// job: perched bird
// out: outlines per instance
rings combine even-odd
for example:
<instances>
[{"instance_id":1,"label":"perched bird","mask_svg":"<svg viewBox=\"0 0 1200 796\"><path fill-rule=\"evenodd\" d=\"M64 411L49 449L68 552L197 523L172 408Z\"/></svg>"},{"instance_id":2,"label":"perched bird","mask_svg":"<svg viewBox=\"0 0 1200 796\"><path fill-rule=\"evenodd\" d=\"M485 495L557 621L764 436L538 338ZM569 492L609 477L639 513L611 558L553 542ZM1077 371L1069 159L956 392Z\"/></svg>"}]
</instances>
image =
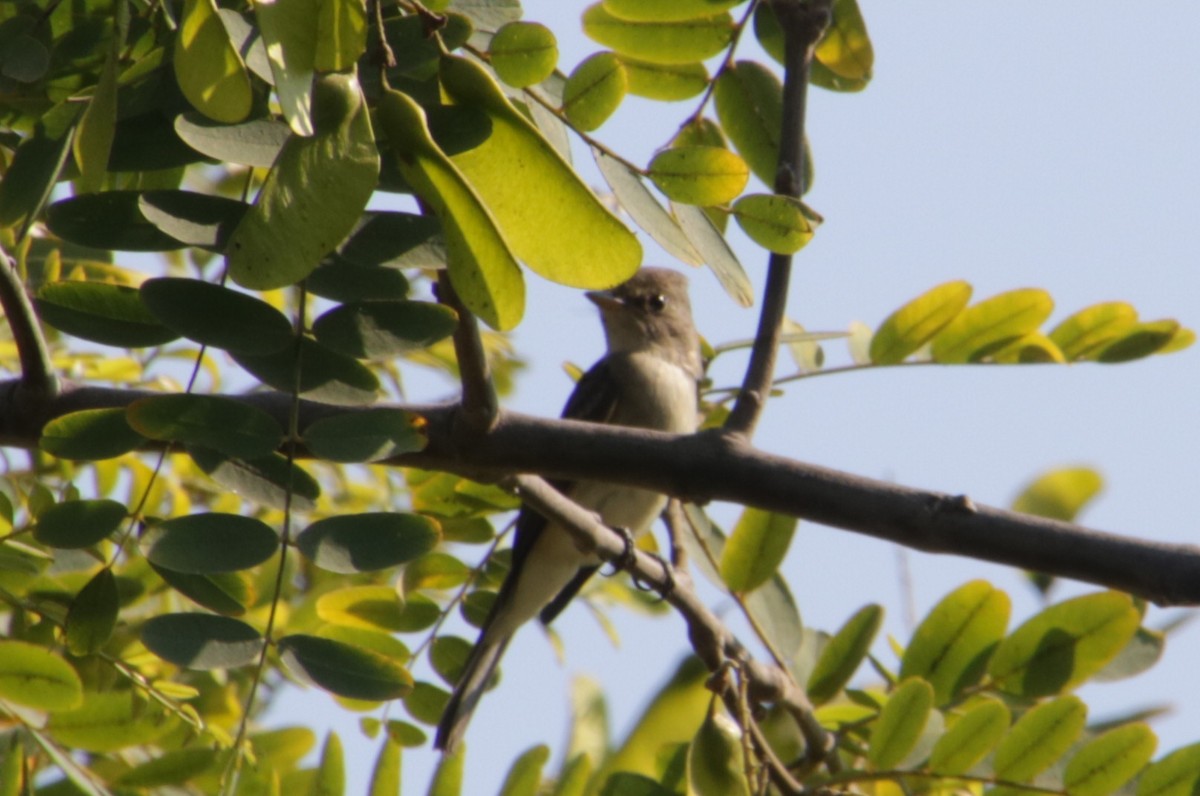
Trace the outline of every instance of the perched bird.
<instances>
[{"instance_id":1,"label":"perched bird","mask_svg":"<svg viewBox=\"0 0 1200 796\"><path fill-rule=\"evenodd\" d=\"M697 391L702 369L699 341L692 319L685 276L663 268L643 268L633 278L612 290L586 294L600 309L608 351L578 382L564 409L563 418L681 433L693 432L697 425ZM439 723L435 746L449 752L460 742L472 714L512 636L519 627L536 616L548 624L581 589L602 562L593 554L580 552L568 532L526 507L517 518L511 568ZM659 493L622 485L586 481L554 485L580 505L597 513L608 527L625 529L635 535L645 532L664 508L667 498Z\"/></svg>"}]
</instances>

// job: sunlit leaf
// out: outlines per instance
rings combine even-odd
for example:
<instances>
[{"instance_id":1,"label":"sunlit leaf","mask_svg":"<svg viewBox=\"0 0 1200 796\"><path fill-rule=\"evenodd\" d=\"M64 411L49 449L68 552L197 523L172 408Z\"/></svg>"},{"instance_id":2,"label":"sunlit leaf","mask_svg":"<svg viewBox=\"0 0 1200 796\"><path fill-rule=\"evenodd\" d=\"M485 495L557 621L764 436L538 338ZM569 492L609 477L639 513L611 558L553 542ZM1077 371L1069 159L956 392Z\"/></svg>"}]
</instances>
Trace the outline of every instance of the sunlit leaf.
<instances>
[{"instance_id":1,"label":"sunlit leaf","mask_svg":"<svg viewBox=\"0 0 1200 796\"><path fill-rule=\"evenodd\" d=\"M159 657L184 668L201 670L218 669L231 669L251 663L261 654L264 639L254 628L244 622L223 616L194 613L172 613L151 617L142 626L141 639L146 648Z\"/></svg>"},{"instance_id":2,"label":"sunlit leaf","mask_svg":"<svg viewBox=\"0 0 1200 796\"><path fill-rule=\"evenodd\" d=\"M656 63L681 64L702 61L722 51L730 42L735 27L729 13L719 13L708 16L672 21L637 21L620 18L608 12L602 3L596 3L585 10L582 17L584 32L593 40L622 54Z\"/></svg>"},{"instance_id":3,"label":"sunlit leaf","mask_svg":"<svg viewBox=\"0 0 1200 796\"><path fill-rule=\"evenodd\" d=\"M928 682L919 678L911 678L903 681L891 695L881 711L868 748L867 758L874 768L884 770L894 767L902 761L915 747L928 720L933 706L934 690Z\"/></svg>"},{"instance_id":4,"label":"sunlit leaf","mask_svg":"<svg viewBox=\"0 0 1200 796\"><path fill-rule=\"evenodd\" d=\"M679 64L660 64L642 60L628 56L619 56L626 75L628 93L658 101L682 101L699 95L708 87L709 75L703 63Z\"/></svg>"},{"instance_id":5,"label":"sunlit leaf","mask_svg":"<svg viewBox=\"0 0 1200 796\"><path fill-rule=\"evenodd\" d=\"M971 297L972 287L964 281L946 282L933 288L902 306L886 318L872 337L870 348L870 360L876 364L892 364L900 362L927 342L963 311Z\"/></svg>"},{"instance_id":6,"label":"sunlit leaf","mask_svg":"<svg viewBox=\"0 0 1200 796\"><path fill-rule=\"evenodd\" d=\"M278 534L269 526L255 518L216 512L207 512L178 517L149 525L140 540L140 545L147 559L159 567L182 573L203 575L238 571L258 565L275 554L279 544Z\"/></svg>"},{"instance_id":7,"label":"sunlit leaf","mask_svg":"<svg viewBox=\"0 0 1200 796\"><path fill-rule=\"evenodd\" d=\"M601 52L592 55L579 64L568 77L563 94L563 111L574 126L585 131L596 130L617 110L628 89L628 80L622 60L615 54L610 52Z\"/></svg>"},{"instance_id":8,"label":"sunlit leaf","mask_svg":"<svg viewBox=\"0 0 1200 796\"><path fill-rule=\"evenodd\" d=\"M206 447L231 456L242 458L254 458L269 455L283 443L284 434L277 421L263 410L228 397L191 394L149 396L133 402L126 410L130 426L141 435L152 439Z\"/></svg>"},{"instance_id":9,"label":"sunlit leaf","mask_svg":"<svg viewBox=\"0 0 1200 796\"><path fill-rule=\"evenodd\" d=\"M1044 696L1064 692L1080 684L1100 670L1127 645L1140 624L1140 614L1129 595L1115 592L1100 592L1071 599L1048 608L1026 622L999 645L989 664L989 673L1001 689L1008 693L1028 697Z\"/></svg>"},{"instance_id":10,"label":"sunlit leaf","mask_svg":"<svg viewBox=\"0 0 1200 796\"><path fill-rule=\"evenodd\" d=\"M860 609L841 627L824 648L808 680L807 693L815 705L832 700L850 680L866 656L883 620L884 612L881 606L872 604Z\"/></svg>"},{"instance_id":11,"label":"sunlit leaf","mask_svg":"<svg viewBox=\"0 0 1200 796\"><path fill-rule=\"evenodd\" d=\"M657 22L678 21L710 16L740 5L745 0L603 0L603 7L610 15L628 20Z\"/></svg>"},{"instance_id":12,"label":"sunlit leaf","mask_svg":"<svg viewBox=\"0 0 1200 796\"><path fill-rule=\"evenodd\" d=\"M1200 743L1195 743L1176 750L1149 766L1139 779L1136 792L1137 796L1188 796L1195 793L1200 783Z\"/></svg>"},{"instance_id":13,"label":"sunlit leaf","mask_svg":"<svg viewBox=\"0 0 1200 796\"><path fill-rule=\"evenodd\" d=\"M784 558L798 522L796 518L748 507L742 513L726 544L720 559L720 570L722 578L731 591L738 593L751 592L771 578Z\"/></svg>"},{"instance_id":14,"label":"sunlit leaf","mask_svg":"<svg viewBox=\"0 0 1200 796\"><path fill-rule=\"evenodd\" d=\"M82 703L83 696L82 683L74 668L61 657L42 647L22 641L0 638L0 697L11 702L41 710L58 711L72 708Z\"/></svg>"},{"instance_id":15,"label":"sunlit leaf","mask_svg":"<svg viewBox=\"0 0 1200 796\"><path fill-rule=\"evenodd\" d=\"M403 604L396 590L390 586L376 585L348 586L328 592L318 598L316 606L317 615L324 621L348 627L387 632L399 632L403 626L401 621Z\"/></svg>"},{"instance_id":16,"label":"sunlit leaf","mask_svg":"<svg viewBox=\"0 0 1200 796\"><path fill-rule=\"evenodd\" d=\"M194 107L209 118L226 123L239 123L250 113L252 98L251 86L245 64L230 39L213 0L184 0L178 33L175 39L173 60L176 78L184 95Z\"/></svg>"},{"instance_id":17,"label":"sunlit leaf","mask_svg":"<svg viewBox=\"0 0 1200 796\"><path fill-rule=\"evenodd\" d=\"M746 765L740 730L728 716L716 710L710 710L689 744L687 755L687 791L698 796L748 796L751 792L749 783L746 777Z\"/></svg>"},{"instance_id":18,"label":"sunlit leaf","mask_svg":"<svg viewBox=\"0 0 1200 796\"><path fill-rule=\"evenodd\" d=\"M315 59L318 46L318 30L321 0L266 0L254 4L255 15L266 49L269 65L283 116L294 133L299 136L308 137L314 134L316 109L313 84Z\"/></svg>"},{"instance_id":19,"label":"sunlit leaf","mask_svg":"<svg viewBox=\"0 0 1200 796\"><path fill-rule=\"evenodd\" d=\"M793 254L805 246L813 237L814 229L805 206L799 199L777 194L757 194L740 197L732 206L732 213L746 234L756 243L772 252L782 254Z\"/></svg>"},{"instance_id":20,"label":"sunlit leaf","mask_svg":"<svg viewBox=\"0 0 1200 796\"><path fill-rule=\"evenodd\" d=\"M401 751L404 745L396 740L389 734L383 741L373 767L369 787L368 796L394 796L401 792Z\"/></svg>"},{"instance_id":21,"label":"sunlit leaf","mask_svg":"<svg viewBox=\"0 0 1200 796\"><path fill-rule=\"evenodd\" d=\"M657 187L672 200L685 204L707 206L723 204L737 197L745 187L749 173L746 163L734 153L721 147L689 146L663 150L654 157L648 166L647 174Z\"/></svg>"},{"instance_id":22,"label":"sunlit leaf","mask_svg":"<svg viewBox=\"0 0 1200 796\"><path fill-rule=\"evenodd\" d=\"M312 523L297 536L296 545L305 556L324 569L345 574L384 569L412 560L430 551L441 538L436 523L420 515L391 512L374 512L329 517Z\"/></svg>"},{"instance_id":23,"label":"sunlit leaf","mask_svg":"<svg viewBox=\"0 0 1200 796\"><path fill-rule=\"evenodd\" d=\"M1070 796L1106 796L1122 787L1140 771L1150 760L1157 746L1157 739L1153 731L1144 723L1135 723L1114 728L1091 740L1075 753L1063 772L1063 785Z\"/></svg>"},{"instance_id":24,"label":"sunlit leaf","mask_svg":"<svg viewBox=\"0 0 1200 796\"><path fill-rule=\"evenodd\" d=\"M1102 476L1092 468L1084 467L1056 469L1043 474L1027 485L1012 503L1012 510L1069 522L1074 521L1080 511L1103 490L1104 484Z\"/></svg>"},{"instance_id":25,"label":"sunlit leaf","mask_svg":"<svg viewBox=\"0 0 1200 796\"><path fill-rule=\"evenodd\" d=\"M353 68L366 50L367 22L366 3L362 0L321 0L317 25L316 42L313 64L318 72L342 71Z\"/></svg>"},{"instance_id":26,"label":"sunlit leaf","mask_svg":"<svg viewBox=\"0 0 1200 796\"><path fill-rule=\"evenodd\" d=\"M347 698L374 701L380 701L401 698L411 690L413 683L411 676L404 668L381 654L336 641L303 634L292 634L279 640L278 645L281 658L293 672L327 691Z\"/></svg>"},{"instance_id":27,"label":"sunlit leaf","mask_svg":"<svg viewBox=\"0 0 1200 796\"><path fill-rule=\"evenodd\" d=\"M832 5L832 21L814 52L815 60L839 78L864 83L872 77L874 53L857 0L835 0Z\"/></svg>"},{"instance_id":28,"label":"sunlit leaf","mask_svg":"<svg viewBox=\"0 0 1200 796\"><path fill-rule=\"evenodd\" d=\"M1030 288L1005 292L984 300L959 313L933 337L932 354L935 362L946 364L976 362L1008 342L1035 330L1048 318L1053 308L1053 300L1044 290Z\"/></svg>"},{"instance_id":29,"label":"sunlit leaf","mask_svg":"<svg viewBox=\"0 0 1200 796\"><path fill-rule=\"evenodd\" d=\"M500 79L511 86L521 88L544 81L554 71L558 58L557 40L550 29L537 22L510 22L497 30L488 47L490 62Z\"/></svg>"},{"instance_id":30,"label":"sunlit leaf","mask_svg":"<svg viewBox=\"0 0 1200 796\"><path fill-rule=\"evenodd\" d=\"M493 125L491 135L479 147L453 154L451 159L492 212L516 256L537 273L557 283L585 289L605 289L627 280L641 265L642 249L636 237L602 202L549 143L505 97L488 73L468 59L445 56L440 64L441 85L457 105L484 111Z\"/></svg>"},{"instance_id":31,"label":"sunlit leaf","mask_svg":"<svg viewBox=\"0 0 1200 796\"><path fill-rule=\"evenodd\" d=\"M308 138L293 135L284 146L256 200L233 233L228 245L229 276L245 287L262 290L288 286L306 277L324 256L331 251L352 231L375 187L380 166L369 114L356 79L350 75L338 73L321 77L314 86L314 135Z\"/></svg>"},{"instance_id":32,"label":"sunlit leaf","mask_svg":"<svg viewBox=\"0 0 1200 796\"><path fill-rule=\"evenodd\" d=\"M88 691L80 706L68 711L53 712L45 728L57 742L71 748L94 752L109 752L149 743L173 729L174 722L157 709L146 703L131 690L114 691Z\"/></svg>"},{"instance_id":33,"label":"sunlit leaf","mask_svg":"<svg viewBox=\"0 0 1200 796\"><path fill-rule=\"evenodd\" d=\"M1059 759L1077 739L1083 730L1087 713L1087 706L1075 696L1065 696L1036 706L1019 719L996 749L992 764L997 779L1020 783L1028 781Z\"/></svg>"},{"instance_id":34,"label":"sunlit leaf","mask_svg":"<svg viewBox=\"0 0 1200 796\"><path fill-rule=\"evenodd\" d=\"M121 774L113 783L123 788L162 788L170 786L180 786L197 778L210 769L219 759L217 750L204 748L185 748L166 751L143 763L137 765Z\"/></svg>"},{"instance_id":35,"label":"sunlit leaf","mask_svg":"<svg viewBox=\"0 0 1200 796\"><path fill-rule=\"evenodd\" d=\"M1011 713L1004 703L994 699L986 699L972 707L955 721L938 741L932 752L929 763L930 769L940 775L950 776L966 773L983 759L1001 739L1010 727Z\"/></svg>"}]
</instances>

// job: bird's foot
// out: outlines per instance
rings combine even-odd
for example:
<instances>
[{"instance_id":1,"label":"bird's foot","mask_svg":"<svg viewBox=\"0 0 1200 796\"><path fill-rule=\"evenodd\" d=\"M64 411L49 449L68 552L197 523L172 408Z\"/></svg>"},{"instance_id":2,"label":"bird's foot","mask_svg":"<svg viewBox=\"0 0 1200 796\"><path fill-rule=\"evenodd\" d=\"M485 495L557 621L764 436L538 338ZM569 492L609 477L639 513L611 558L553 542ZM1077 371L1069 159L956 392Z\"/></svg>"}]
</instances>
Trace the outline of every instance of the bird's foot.
<instances>
[{"instance_id":1,"label":"bird's foot","mask_svg":"<svg viewBox=\"0 0 1200 796\"><path fill-rule=\"evenodd\" d=\"M636 550L635 541L632 533L628 528L622 527L611 528L622 537L624 548L621 554L609 562L612 568L611 572L601 572L607 577L611 577L632 566L636 559Z\"/></svg>"},{"instance_id":2,"label":"bird's foot","mask_svg":"<svg viewBox=\"0 0 1200 796\"><path fill-rule=\"evenodd\" d=\"M646 553L658 562L664 574L665 582L661 588L641 580L635 575L631 576L632 583L638 590L646 592L654 591L658 593L659 601L666 600L674 591L676 584L673 569L663 557L653 552Z\"/></svg>"}]
</instances>

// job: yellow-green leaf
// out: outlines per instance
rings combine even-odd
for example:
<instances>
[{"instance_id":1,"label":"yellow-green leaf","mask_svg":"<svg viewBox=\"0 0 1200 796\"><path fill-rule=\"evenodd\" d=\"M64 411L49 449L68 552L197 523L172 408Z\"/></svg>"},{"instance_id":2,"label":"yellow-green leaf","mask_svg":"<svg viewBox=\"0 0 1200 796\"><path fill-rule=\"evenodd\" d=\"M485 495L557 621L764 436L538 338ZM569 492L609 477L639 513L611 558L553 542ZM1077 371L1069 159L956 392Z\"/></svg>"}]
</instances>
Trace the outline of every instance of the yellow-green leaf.
<instances>
[{"instance_id":1,"label":"yellow-green leaf","mask_svg":"<svg viewBox=\"0 0 1200 796\"><path fill-rule=\"evenodd\" d=\"M880 326L872 338L870 348L870 360L876 364L892 364L900 362L917 350L962 312L970 300L972 289L966 281L952 281L937 286L907 303L892 313Z\"/></svg>"},{"instance_id":2,"label":"yellow-green leaf","mask_svg":"<svg viewBox=\"0 0 1200 796\"><path fill-rule=\"evenodd\" d=\"M874 53L857 0L834 0L831 23L814 53L814 59L838 77L854 81L868 81L872 74Z\"/></svg>"},{"instance_id":3,"label":"yellow-green leaf","mask_svg":"<svg viewBox=\"0 0 1200 796\"><path fill-rule=\"evenodd\" d=\"M603 0L603 8L611 15L625 20L655 22L679 21L714 15L741 4L745 0Z\"/></svg>"},{"instance_id":4,"label":"yellow-green leaf","mask_svg":"<svg viewBox=\"0 0 1200 796\"><path fill-rule=\"evenodd\" d=\"M495 329L507 330L517 326L524 311L524 282L517 262L493 215L457 167L433 142L423 110L407 95L391 90L384 92L378 107L379 121L398 156L400 170L442 222L447 251L450 280L466 307Z\"/></svg>"},{"instance_id":5,"label":"yellow-green leaf","mask_svg":"<svg viewBox=\"0 0 1200 796\"><path fill-rule=\"evenodd\" d=\"M903 681L889 698L881 711L867 751L867 759L876 770L892 768L898 764L913 750L920 738L933 706L934 691L931 685L922 679L914 678Z\"/></svg>"},{"instance_id":6,"label":"yellow-green leaf","mask_svg":"<svg viewBox=\"0 0 1200 796\"><path fill-rule=\"evenodd\" d=\"M1068 359L1073 361L1092 357L1107 344L1120 337L1137 322L1137 311L1126 302L1106 302L1087 307L1073 314L1058 324L1048 335Z\"/></svg>"},{"instance_id":7,"label":"yellow-green leaf","mask_svg":"<svg viewBox=\"0 0 1200 796\"><path fill-rule=\"evenodd\" d=\"M1065 356L1051 339L1036 330L1007 343L992 353L991 358L994 362L1002 364L1064 364L1068 361Z\"/></svg>"},{"instance_id":8,"label":"yellow-green leaf","mask_svg":"<svg viewBox=\"0 0 1200 796\"><path fill-rule=\"evenodd\" d=\"M732 212L738 223L750 238L771 252L782 254L793 254L805 246L813 238L814 228L809 219L810 214L801 200L792 197L776 194L755 194L741 197L732 205Z\"/></svg>"},{"instance_id":9,"label":"yellow-green leaf","mask_svg":"<svg viewBox=\"0 0 1200 796\"><path fill-rule=\"evenodd\" d=\"M672 200L685 204L707 206L724 204L736 198L744 189L749 177L749 170L744 160L734 153L721 147L690 146L664 149L654 157L648 167L648 175L658 188Z\"/></svg>"},{"instance_id":10,"label":"yellow-green leaf","mask_svg":"<svg viewBox=\"0 0 1200 796\"><path fill-rule=\"evenodd\" d=\"M1139 779L1136 796L1192 796L1200 785L1200 742L1179 749L1172 752L1150 766Z\"/></svg>"},{"instance_id":11,"label":"yellow-green leaf","mask_svg":"<svg viewBox=\"0 0 1200 796\"><path fill-rule=\"evenodd\" d=\"M1102 491L1104 484L1103 477L1094 469L1086 467L1055 469L1041 475L1025 487L1011 505L1014 511L1070 522L1074 520L1082 508Z\"/></svg>"},{"instance_id":12,"label":"yellow-green leaf","mask_svg":"<svg viewBox=\"0 0 1200 796\"><path fill-rule=\"evenodd\" d=\"M588 57L574 69L564 85L562 109L571 123L581 130L590 131L600 127L619 106L627 91L628 79L622 61L616 54L609 52L600 52Z\"/></svg>"},{"instance_id":13,"label":"yellow-green leaf","mask_svg":"<svg viewBox=\"0 0 1200 796\"><path fill-rule=\"evenodd\" d=\"M1038 705L1019 719L996 749L993 766L996 778L1018 783L1028 781L1059 759L1079 737L1086 721L1087 707L1079 698L1071 695Z\"/></svg>"},{"instance_id":14,"label":"yellow-green leaf","mask_svg":"<svg viewBox=\"0 0 1200 796\"><path fill-rule=\"evenodd\" d=\"M80 706L68 711L56 712L51 716L46 728L55 740L65 746L93 752L109 752L148 743L172 730L177 722L163 715L162 711L153 705L145 702L130 690L87 692Z\"/></svg>"},{"instance_id":15,"label":"yellow-green leaf","mask_svg":"<svg viewBox=\"0 0 1200 796\"><path fill-rule=\"evenodd\" d=\"M72 145L75 159L80 171L79 190L84 193L99 190L103 185L115 132L117 109L117 72L115 51L110 51L90 100L76 127Z\"/></svg>"},{"instance_id":16,"label":"yellow-green leaf","mask_svg":"<svg viewBox=\"0 0 1200 796\"><path fill-rule=\"evenodd\" d=\"M937 742L931 754L929 768L938 775L951 776L967 772L983 759L1001 739L1009 727L1011 719L1010 711L1002 701L988 698L972 707L955 721Z\"/></svg>"},{"instance_id":17,"label":"yellow-green leaf","mask_svg":"<svg viewBox=\"0 0 1200 796\"><path fill-rule=\"evenodd\" d=\"M629 93L658 101L681 101L697 96L705 90L709 81L708 73L703 63L675 64L659 64L627 56L619 56L624 67L627 80Z\"/></svg>"},{"instance_id":18,"label":"yellow-green leaf","mask_svg":"<svg viewBox=\"0 0 1200 796\"><path fill-rule=\"evenodd\" d=\"M740 730L728 716L716 710L711 710L689 745L687 756L687 792L696 796L749 796L750 788L745 769L745 759Z\"/></svg>"},{"instance_id":19,"label":"yellow-green leaf","mask_svg":"<svg viewBox=\"0 0 1200 796\"><path fill-rule=\"evenodd\" d=\"M489 44L490 63L500 79L511 86L521 88L542 82L553 73L559 56L556 38L551 30L543 25L533 22L518 21L505 24L496 33Z\"/></svg>"},{"instance_id":20,"label":"yellow-green leaf","mask_svg":"<svg viewBox=\"0 0 1200 796\"><path fill-rule=\"evenodd\" d=\"M280 108L292 131L299 136L308 137L314 135L314 123L312 118L314 61L317 48L317 28L322 0L260 0L254 4L255 13L266 50Z\"/></svg>"},{"instance_id":21,"label":"yellow-green leaf","mask_svg":"<svg viewBox=\"0 0 1200 796\"><path fill-rule=\"evenodd\" d=\"M593 40L622 54L658 63L678 64L702 61L722 51L732 39L735 24L728 13L665 22L627 20L610 14L601 3L596 3L585 10L582 17L584 32Z\"/></svg>"},{"instance_id":22,"label":"yellow-green leaf","mask_svg":"<svg viewBox=\"0 0 1200 796\"><path fill-rule=\"evenodd\" d=\"M536 128L507 100L489 73L467 59L448 56L442 58L440 73L444 90L455 103L485 111L492 124L491 136L481 145L453 156L452 160L497 220L515 255L541 276L564 285L586 289L605 289L629 279L642 264L642 248L634 234L605 206Z\"/></svg>"},{"instance_id":23,"label":"yellow-green leaf","mask_svg":"<svg viewBox=\"0 0 1200 796\"><path fill-rule=\"evenodd\" d=\"M747 507L730 535L720 559L720 575L730 590L739 593L751 592L773 576L786 553L798 522L795 517L778 514L751 507Z\"/></svg>"},{"instance_id":24,"label":"yellow-green leaf","mask_svg":"<svg viewBox=\"0 0 1200 796\"><path fill-rule=\"evenodd\" d=\"M1157 738L1151 729L1143 723L1135 723L1114 728L1091 740L1079 750L1069 762L1063 774L1063 784L1069 796L1106 796L1122 787L1149 762L1157 746Z\"/></svg>"},{"instance_id":25,"label":"yellow-green leaf","mask_svg":"<svg viewBox=\"0 0 1200 796\"><path fill-rule=\"evenodd\" d=\"M756 176L767 186L774 186L778 166L782 116L782 86L778 77L764 66L752 61L740 61L721 73L714 88L714 101L722 128Z\"/></svg>"},{"instance_id":26,"label":"yellow-green leaf","mask_svg":"<svg viewBox=\"0 0 1200 796\"><path fill-rule=\"evenodd\" d=\"M403 604L395 588L382 585L361 585L347 587L328 592L319 597L316 604L317 615L324 621L343 626L385 632L397 632L401 629Z\"/></svg>"},{"instance_id":27,"label":"yellow-green leaf","mask_svg":"<svg viewBox=\"0 0 1200 796\"><path fill-rule=\"evenodd\" d=\"M1107 343L1096 355L1096 360L1105 363L1115 363L1126 362L1147 357L1160 351L1172 342L1181 329L1180 324L1172 319L1158 321L1137 323L1118 338Z\"/></svg>"},{"instance_id":28,"label":"yellow-green leaf","mask_svg":"<svg viewBox=\"0 0 1200 796\"><path fill-rule=\"evenodd\" d=\"M1005 292L982 301L961 312L933 338L932 353L934 361L943 364L955 364L979 361L1005 344L1037 329L1049 316L1053 309L1053 299L1042 289L1028 288Z\"/></svg>"},{"instance_id":29,"label":"yellow-green leaf","mask_svg":"<svg viewBox=\"0 0 1200 796\"><path fill-rule=\"evenodd\" d=\"M111 568L103 566L76 595L69 608L65 625L65 634L68 648L73 656L89 655L99 650L110 638L115 627L118 615L119 603L117 584Z\"/></svg>"},{"instance_id":30,"label":"yellow-green leaf","mask_svg":"<svg viewBox=\"0 0 1200 796\"><path fill-rule=\"evenodd\" d=\"M36 709L54 711L72 708L80 704L83 698L82 683L79 676L67 661L40 646L16 640L0 640L0 698Z\"/></svg>"},{"instance_id":31,"label":"yellow-green leaf","mask_svg":"<svg viewBox=\"0 0 1200 796\"><path fill-rule=\"evenodd\" d=\"M242 121L250 113L252 98L249 76L242 58L233 45L217 11L214 0L185 0L174 48L175 76L184 95L192 106L209 118L230 124Z\"/></svg>"},{"instance_id":32,"label":"yellow-green leaf","mask_svg":"<svg viewBox=\"0 0 1200 796\"><path fill-rule=\"evenodd\" d=\"M318 72L342 71L352 68L366 49L366 9L364 0L321 0L316 35L316 46L313 65Z\"/></svg>"},{"instance_id":33,"label":"yellow-green leaf","mask_svg":"<svg viewBox=\"0 0 1200 796\"><path fill-rule=\"evenodd\" d=\"M228 246L229 273L239 285L263 291L287 286L304 279L355 227L375 187L379 172L379 159L368 111L356 78L348 74L332 74L320 78L314 89L316 135L306 138L293 135L284 146L257 199L232 234Z\"/></svg>"},{"instance_id":34,"label":"yellow-green leaf","mask_svg":"<svg viewBox=\"0 0 1200 796\"><path fill-rule=\"evenodd\" d=\"M810 699L816 704L824 703L835 697L849 681L867 654L870 646L881 625L884 613L881 606L872 604L863 607L843 625L823 648L808 680L807 689Z\"/></svg>"}]
</instances>

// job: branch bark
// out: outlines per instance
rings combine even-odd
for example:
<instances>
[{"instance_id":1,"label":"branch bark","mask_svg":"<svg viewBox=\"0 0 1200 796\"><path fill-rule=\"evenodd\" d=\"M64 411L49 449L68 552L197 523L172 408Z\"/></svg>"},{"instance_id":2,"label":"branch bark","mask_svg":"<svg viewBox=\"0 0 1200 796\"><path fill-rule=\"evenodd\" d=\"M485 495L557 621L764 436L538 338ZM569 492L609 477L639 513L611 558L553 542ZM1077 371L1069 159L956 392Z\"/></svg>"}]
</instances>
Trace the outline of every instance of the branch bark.
<instances>
[{"instance_id":1,"label":"branch bark","mask_svg":"<svg viewBox=\"0 0 1200 796\"><path fill-rule=\"evenodd\" d=\"M933 553L954 554L1067 577L1125 591L1161 605L1200 605L1200 547L1148 541L971 503L968 498L877 481L763 452L742 439L716 431L679 435L571 421L543 419L501 410L491 431L470 435L453 432L459 404L396 405L426 418L429 443L423 451L394 458L389 464L447 471L482 480L493 480L517 473L533 473L551 478L599 480L640 486L693 502L727 501L791 515ZM18 380L0 382L0 445L35 448L43 424L58 416L83 409L125 406L137 399L161 392L69 385L50 400L34 400L22 393ZM274 392L236 397L269 412L285 427L292 398ZM320 418L363 410L301 401L300 429Z\"/></svg>"}]
</instances>

